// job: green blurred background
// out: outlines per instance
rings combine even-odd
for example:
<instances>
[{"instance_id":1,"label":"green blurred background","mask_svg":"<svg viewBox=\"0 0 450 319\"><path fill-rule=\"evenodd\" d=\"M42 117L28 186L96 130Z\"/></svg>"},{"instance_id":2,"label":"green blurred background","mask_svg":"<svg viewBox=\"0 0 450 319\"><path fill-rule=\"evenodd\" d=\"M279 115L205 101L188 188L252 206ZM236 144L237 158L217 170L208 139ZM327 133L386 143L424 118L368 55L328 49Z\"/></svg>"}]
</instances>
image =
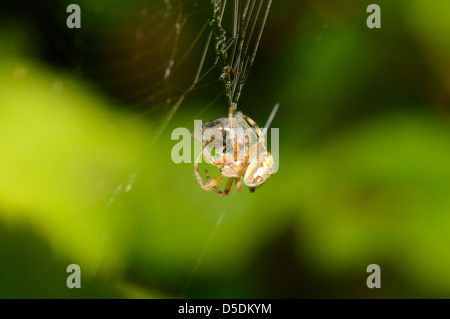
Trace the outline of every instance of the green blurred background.
<instances>
[{"instance_id":1,"label":"green blurred background","mask_svg":"<svg viewBox=\"0 0 450 319\"><path fill-rule=\"evenodd\" d=\"M377 1L381 8L381 29L368 29L366 25L368 1L274 1L255 61L238 108L263 126L276 102L281 104L272 126L280 129L280 170L251 195L246 188L223 198L199 188L190 164L174 164L171 159L171 130L181 126L193 130L193 119L209 120L226 114L226 98L220 95L222 83L207 84L218 77L213 70L183 102L171 118L174 97L188 88L198 67L210 1L183 2L186 20L175 57L176 71L170 81L161 80L173 49L178 2L172 0L173 10L169 12L163 0L103 1L77 1L81 8L81 29L66 28L66 6L73 1L6 1L0 8L0 298L450 298L450 2L446 0L419 0ZM381 266L381 289L366 288L366 266L375 263ZM66 266L77 263L81 268L81 289L66 288ZM184 55L196 38L192 51Z\"/></svg>"}]
</instances>

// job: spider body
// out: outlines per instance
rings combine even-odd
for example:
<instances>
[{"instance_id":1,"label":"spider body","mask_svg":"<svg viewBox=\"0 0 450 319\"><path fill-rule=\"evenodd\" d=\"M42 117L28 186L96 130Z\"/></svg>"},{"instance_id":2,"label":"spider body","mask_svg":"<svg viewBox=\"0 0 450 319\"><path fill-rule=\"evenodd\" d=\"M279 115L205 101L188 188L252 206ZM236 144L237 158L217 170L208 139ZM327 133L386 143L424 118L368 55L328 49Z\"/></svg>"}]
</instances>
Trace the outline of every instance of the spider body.
<instances>
[{"instance_id":1,"label":"spider body","mask_svg":"<svg viewBox=\"0 0 450 319\"><path fill-rule=\"evenodd\" d=\"M251 190L261 185L269 178L273 171L273 158L270 153L266 152L261 154L257 161L252 161L247 168L244 177L244 182Z\"/></svg>"},{"instance_id":2,"label":"spider body","mask_svg":"<svg viewBox=\"0 0 450 319\"><path fill-rule=\"evenodd\" d=\"M245 173L249 164L250 163L246 163L245 158L241 155L239 155L237 160L235 161L232 154L228 154L224 157L226 158L224 163L216 163L216 165L219 169L221 174L225 177L236 177L234 178L242 177Z\"/></svg>"},{"instance_id":3,"label":"spider body","mask_svg":"<svg viewBox=\"0 0 450 319\"><path fill-rule=\"evenodd\" d=\"M231 107L229 113L229 118L219 118L202 124L191 137L202 143L202 150L195 161L194 168L194 172L200 187L206 191L215 190L220 196L227 196L234 182L235 182L239 191L242 187L242 181L252 192L269 178L273 171L273 158L270 153L266 150L264 143L264 135L254 121L240 112L237 112L233 117ZM209 162L218 168L220 174L211 180L206 169L205 174L208 183L204 184L201 176L198 170L198 163L204 154ZM224 191L220 191L217 186L226 178L229 178ZM215 157L208 151L215 148ZM254 132L247 123L253 126Z\"/></svg>"}]
</instances>

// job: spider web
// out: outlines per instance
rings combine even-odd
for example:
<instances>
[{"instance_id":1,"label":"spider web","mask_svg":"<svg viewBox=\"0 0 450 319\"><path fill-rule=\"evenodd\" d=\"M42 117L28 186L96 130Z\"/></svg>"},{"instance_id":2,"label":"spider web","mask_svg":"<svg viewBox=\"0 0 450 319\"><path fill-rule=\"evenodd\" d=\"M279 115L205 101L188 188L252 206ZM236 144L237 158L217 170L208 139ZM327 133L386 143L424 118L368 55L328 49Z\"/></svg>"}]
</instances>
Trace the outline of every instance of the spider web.
<instances>
[{"instance_id":1,"label":"spider web","mask_svg":"<svg viewBox=\"0 0 450 319\"><path fill-rule=\"evenodd\" d=\"M119 21L123 21L120 34L113 32L109 34L90 33L84 40L95 58L83 64L83 72L100 85L102 89L119 101L121 105L127 105L127 111L134 113L136 117L148 117L157 128L148 146L149 151L159 139L180 108L189 98L194 99L200 97L210 101L196 114L199 116L215 103L221 100L226 111L230 106L235 110L254 61L272 1L238 0L216 0L206 1L184 0L159 0L161 1L144 2L141 7L132 8L129 13L113 13L119 15ZM118 184L107 203L108 207L112 205L119 194L130 191L140 171L141 166L130 174L128 181ZM128 26L126 16L133 20L138 19L138 23ZM108 7L106 3L97 10L103 11ZM227 104L223 103L225 95Z\"/></svg>"},{"instance_id":2,"label":"spider web","mask_svg":"<svg viewBox=\"0 0 450 319\"><path fill-rule=\"evenodd\" d=\"M156 144L180 108L190 99L202 98L210 101L197 114L196 118L215 103L222 100L225 115L230 107L235 111L254 62L271 4L271 0L216 0L206 1L184 0L158 0L160 1L143 2L141 7L132 8L130 12L117 13L123 24L120 34L114 32L103 34L95 33L84 40L95 57L87 63L83 62L83 71L96 83L100 83L101 89L117 99L120 105L127 105L127 111L134 113L136 117L147 117L156 127L153 138L148 145L149 150ZM118 197L130 192L141 170L145 165L145 161L131 172L128 178L117 185L106 203L105 218ZM210 244L226 213L224 209L198 259L182 293L185 296ZM256 135L244 120L245 125L241 125L252 132L252 145L257 139ZM134 22L128 26L127 19L138 19L138 23ZM106 3L98 9L101 11L108 7Z\"/></svg>"}]
</instances>

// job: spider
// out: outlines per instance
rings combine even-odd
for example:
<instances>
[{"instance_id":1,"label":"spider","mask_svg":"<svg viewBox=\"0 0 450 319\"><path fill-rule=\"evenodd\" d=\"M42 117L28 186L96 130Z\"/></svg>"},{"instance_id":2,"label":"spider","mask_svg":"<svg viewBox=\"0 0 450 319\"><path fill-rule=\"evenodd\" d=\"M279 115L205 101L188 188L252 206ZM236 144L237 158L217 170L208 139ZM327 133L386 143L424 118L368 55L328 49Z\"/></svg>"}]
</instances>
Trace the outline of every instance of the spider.
<instances>
[{"instance_id":1,"label":"spider","mask_svg":"<svg viewBox=\"0 0 450 319\"><path fill-rule=\"evenodd\" d=\"M228 118L219 118L203 124L196 130L192 136L194 139L202 143L202 149L197 158L194 165L194 173L201 188L206 191L214 190L221 196L227 196L231 189L234 181L239 192L242 188L242 178L245 185L249 188L250 192L254 192L257 187L259 187L269 178L273 171L273 157L266 149L264 145L264 135L256 123L250 118L238 111L233 117L233 109L230 107ZM205 174L208 183L204 184L201 176L198 170L198 163L204 154L210 163L218 168L221 174L211 180L206 169ZM217 186L225 177L229 179L223 191L220 191ZM255 143L256 136L247 123L251 124L258 135L257 142L250 148L250 140ZM207 146L215 149L216 160L210 152L205 150ZM210 134L205 134L208 129ZM253 136L249 134L253 132Z\"/></svg>"}]
</instances>

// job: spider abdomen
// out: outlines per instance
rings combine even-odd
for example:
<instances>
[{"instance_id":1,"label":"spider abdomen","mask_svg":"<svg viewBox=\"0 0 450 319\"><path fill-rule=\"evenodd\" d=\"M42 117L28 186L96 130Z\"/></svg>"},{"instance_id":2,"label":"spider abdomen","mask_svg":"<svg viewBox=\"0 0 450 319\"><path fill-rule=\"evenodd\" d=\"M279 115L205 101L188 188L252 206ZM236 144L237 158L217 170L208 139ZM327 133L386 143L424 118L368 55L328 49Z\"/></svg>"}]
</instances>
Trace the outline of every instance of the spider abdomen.
<instances>
[{"instance_id":1,"label":"spider abdomen","mask_svg":"<svg viewBox=\"0 0 450 319\"><path fill-rule=\"evenodd\" d=\"M244 176L244 183L251 188L255 188L260 186L269 178L273 171L273 159L272 155L268 152L263 153L254 157L248 166Z\"/></svg>"}]
</instances>

